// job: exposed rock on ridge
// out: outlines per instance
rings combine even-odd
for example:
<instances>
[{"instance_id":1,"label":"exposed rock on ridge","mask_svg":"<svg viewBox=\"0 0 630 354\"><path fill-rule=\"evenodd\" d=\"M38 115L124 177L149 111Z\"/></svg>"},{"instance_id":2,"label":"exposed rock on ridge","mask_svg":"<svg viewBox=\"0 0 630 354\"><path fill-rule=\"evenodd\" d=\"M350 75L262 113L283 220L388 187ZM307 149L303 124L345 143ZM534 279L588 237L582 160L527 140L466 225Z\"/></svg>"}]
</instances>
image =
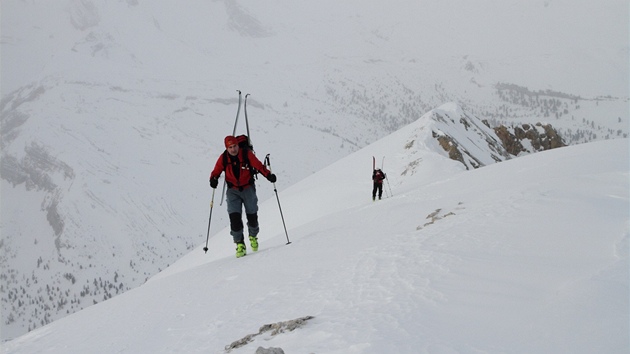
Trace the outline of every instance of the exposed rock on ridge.
<instances>
[{"instance_id":1,"label":"exposed rock on ridge","mask_svg":"<svg viewBox=\"0 0 630 354\"><path fill-rule=\"evenodd\" d=\"M522 153L532 153L566 146L562 138L554 128L549 124L544 125L538 122L535 126L528 124L524 124L520 126L506 127L502 125L494 128L497 135L501 140L504 147L511 155L516 156Z\"/></svg>"},{"instance_id":2,"label":"exposed rock on ridge","mask_svg":"<svg viewBox=\"0 0 630 354\"><path fill-rule=\"evenodd\" d=\"M524 124L520 126L507 127L502 125L491 129L488 122L468 114L460 107L454 103L449 103L427 113L424 117L432 121L432 136L446 153L450 159L461 162L467 169L478 168L489 164L506 160L524 153L532 153L551 149L566 146L562 138L556 130L549 124L544 125L539 123L533 126L529 124Z\"/></svg>"}]
</instances>

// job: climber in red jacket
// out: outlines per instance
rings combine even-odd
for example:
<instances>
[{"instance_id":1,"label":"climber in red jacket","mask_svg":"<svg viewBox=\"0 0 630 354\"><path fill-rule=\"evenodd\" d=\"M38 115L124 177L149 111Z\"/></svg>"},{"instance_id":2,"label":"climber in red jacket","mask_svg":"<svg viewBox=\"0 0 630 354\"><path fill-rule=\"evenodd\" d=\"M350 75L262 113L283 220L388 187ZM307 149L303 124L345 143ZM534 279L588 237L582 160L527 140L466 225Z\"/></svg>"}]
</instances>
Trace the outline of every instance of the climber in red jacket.
<instances>
[{"instance_id":1,"label":"climber in red jacket","mask_svg":"<svg viewBox=\"0 0 630 354\"><path fill-rule=\"evenodd\" d=\"M252 150L247 148L247 136L236 137L232 136L226 136L224 142L226 149L219 157L210 176L210 186L215 189L218 185L218 179L225 170L225 179L228 189L226 194L227 206L230 222L231 234L236 245L236 257L246 256L246 247L244 241L244 227L241 214L244 206L246 215L250 244L253 251L258 251L258 240L259 226L257 213L258 207L254 175L259 172L272 183L276 183L277 177L270 172L256 156Z\"/></svg>"}]
</instances>

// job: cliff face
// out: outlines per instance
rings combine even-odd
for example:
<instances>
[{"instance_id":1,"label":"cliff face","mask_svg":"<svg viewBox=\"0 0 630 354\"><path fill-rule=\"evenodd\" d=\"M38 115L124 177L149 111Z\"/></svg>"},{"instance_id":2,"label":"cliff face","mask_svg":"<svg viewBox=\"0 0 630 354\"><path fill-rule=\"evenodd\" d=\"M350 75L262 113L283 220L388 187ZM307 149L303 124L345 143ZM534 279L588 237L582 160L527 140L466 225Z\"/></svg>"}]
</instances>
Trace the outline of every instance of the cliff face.
<instances>
[{"instance_id":1,"label":"cliff face","mask_svg":"<svg viewBox=\"0 0 630 354\"><path fill-rule=\"evenodd\" d=\"M535 126L528 124L524 124L519 126L507 127L502 125L494 128L495 133L498 136L507 152L513 156L517 156L522 153L532 153L556 148L566 146L562 138L554 128L549 124L544 125L538 122Z\"/></svg>"},{"instance_id":2,"label":"cliff face","mask_svg":"<svg viewBox=\"0 0 630 354\"><path fill-rule=\"evenodd\" d=\"M524 124L507 127L503 125L492 128L488 122L468 113L458 105L454 103L449 103L427 113L424 117L431 125L432 136L450 159L461 162L468 169L475 169L490 164L506 160L519 155L533 153L565 146L564 141L557 131L549 124L545 125L538 123L534 125Z\"/></svg>"},{"instance_id":3,"label":"cliff face","mask_svg":"<svg viewBox=\"0 0 630 354\"><path fill-rule=\"evenodd\" d=\"M496 133L483 121L471 114L455 103L447 103L429 112L423 116L430 128L432 137L446 153L449 158L461 162L468 169L474 169L511 158L504 148Z\"/></svg>"}]
</instances>

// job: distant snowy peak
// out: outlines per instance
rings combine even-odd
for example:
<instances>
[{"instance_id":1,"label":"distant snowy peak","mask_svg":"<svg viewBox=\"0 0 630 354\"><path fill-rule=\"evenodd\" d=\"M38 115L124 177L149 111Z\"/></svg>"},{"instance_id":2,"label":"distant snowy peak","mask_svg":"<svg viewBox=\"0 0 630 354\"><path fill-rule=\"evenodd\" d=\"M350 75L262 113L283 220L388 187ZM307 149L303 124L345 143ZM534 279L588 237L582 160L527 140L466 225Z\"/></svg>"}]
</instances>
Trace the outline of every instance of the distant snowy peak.
<instances>
[{"instance_id":1,"label":"distant snowy peak","mask_svg":"<svg viewBox=\"0 0 630 354\"><path fill-rule=\"evenodd\" d=\"M448 103L426 113L421 119L427 122L431 132L431 138L436 140L441 148L438 152L447 156L451 159L461 162L467 169L476 168L511 158L509 154L493 129L487 123L468 113L455 103Z\"/></svg>"}]
</instances>

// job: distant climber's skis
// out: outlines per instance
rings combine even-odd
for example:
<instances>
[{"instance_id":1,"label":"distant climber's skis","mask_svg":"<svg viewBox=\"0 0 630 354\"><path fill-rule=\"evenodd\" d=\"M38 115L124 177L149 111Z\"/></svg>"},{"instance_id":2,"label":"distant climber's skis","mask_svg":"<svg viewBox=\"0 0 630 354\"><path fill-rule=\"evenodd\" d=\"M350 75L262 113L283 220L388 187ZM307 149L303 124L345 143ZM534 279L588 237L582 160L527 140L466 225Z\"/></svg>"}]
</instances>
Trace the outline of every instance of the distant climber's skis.
<instances>
[{"instance_id":1,"label":"distant climber's skis","mask_svg":"<svg viewBox=\"0 0 630 354\"><path fill-rule=\"evenodd\" d=\"M380 168L382 171L383 169L385 156L383 156L382 161ZM375 156L373 156L373 170L376 170L375 160Z\"/></svg>"}]
</instances>

